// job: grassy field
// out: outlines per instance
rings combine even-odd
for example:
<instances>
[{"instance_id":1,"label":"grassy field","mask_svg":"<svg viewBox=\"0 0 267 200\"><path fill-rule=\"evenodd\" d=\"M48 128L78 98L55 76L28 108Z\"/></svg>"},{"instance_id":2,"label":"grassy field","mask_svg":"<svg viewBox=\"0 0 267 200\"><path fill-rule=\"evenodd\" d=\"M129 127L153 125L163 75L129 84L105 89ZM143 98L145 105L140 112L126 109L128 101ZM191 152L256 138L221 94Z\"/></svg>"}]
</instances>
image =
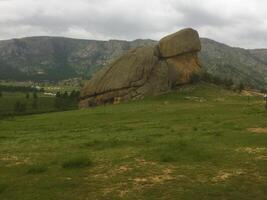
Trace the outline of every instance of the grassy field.
<instances>
[{"instance_id":1,"label":"grassy field","mask_svg":"<svg viewBox=\"0 0 267 200\"><path fill-rule=\"evenodd\" d=\"M267 199L267 112L260 97L250 97L249 102L247 97L221 89L215 86L203 84L196 86L185 87L177 91L161 96L124 104L98 107L93 109L62 112L46 114L16 117L12 120L0 120L0 196L1 200L93 200L173 200L180 199L187 200L203 199L236 200Z\"/></svg>"}]
</instances>

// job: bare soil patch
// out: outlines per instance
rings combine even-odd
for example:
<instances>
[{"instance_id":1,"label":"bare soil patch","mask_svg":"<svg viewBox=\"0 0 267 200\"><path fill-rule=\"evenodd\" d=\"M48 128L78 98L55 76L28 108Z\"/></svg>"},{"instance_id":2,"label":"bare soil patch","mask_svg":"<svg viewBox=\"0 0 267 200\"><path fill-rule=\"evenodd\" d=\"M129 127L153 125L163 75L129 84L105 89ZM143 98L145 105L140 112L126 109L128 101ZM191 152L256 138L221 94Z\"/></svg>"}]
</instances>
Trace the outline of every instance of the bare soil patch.
<instances>
[{"instance_id":1,"label":"bare soil patch","mask_svg":"<svg viewBox=\"0 0 267 200\"><path fill-rule=\"evenodd\" d=\"M263 134L267 134L267 128L248 128L247 130L250 132L254 133Z\"/></svg>"},{"instance_id":2,"label":"bare soil patch","mask_svg":"<svg viewBox=\"0 0 267 200\"><path fill-rule=\"evenodd\" d=\"M237 169L235 170L230 171L226 170L222 170L217 173L217 175L212 178L212 182L218 183L219 182L224 182L230 180L232 178L245 174L245 172L244 171L240 169Z\"/></svg>"}]
</instances>

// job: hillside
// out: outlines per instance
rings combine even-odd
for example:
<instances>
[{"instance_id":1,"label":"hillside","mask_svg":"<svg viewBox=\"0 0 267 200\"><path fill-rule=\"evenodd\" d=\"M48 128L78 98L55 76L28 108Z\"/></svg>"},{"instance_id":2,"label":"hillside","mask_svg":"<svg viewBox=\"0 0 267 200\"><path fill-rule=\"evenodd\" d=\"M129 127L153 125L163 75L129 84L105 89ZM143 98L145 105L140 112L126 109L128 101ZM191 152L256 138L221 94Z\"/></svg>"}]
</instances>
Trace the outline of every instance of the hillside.
<instances>
[{"instance_id":1,"label":"hillside","mask_svg":"<svg viewBox=\"0 0 267 200\"><path fill-rule=\"evenodd\" d=\"M31 80L60 80L68 78L83 76L88 77L98 68L106 64L108 61L117 57L130 49L146 45L152 42L149 40L136 40L131 42L114 40L106 41L81 40L65 38L49 37L33 37L31 38L16 39L5 41L0 41L0 79Z\"/></svg>"},{"instance_id":2,"label":"hillside","mask_svg":"<svg viewBox=\"0 0 267 200\"><path fill-rule=\"evenodd\" d=\"M60 80L75 77L81 77L88 78L97 70L120 55L131 49L141 46L154 44L157 42L150 40L136 40L131 42L127 41L112 40L108 41L81 40L65 38L49 37L33 37L31 38L16 39L5 41L0 41L0 79L29 80ZM201 58L204 68L209 72L223 78L232 78L237 83L241 82L259 88L266 87L267 83L267 50L249 50L238 48L234 48L209 39L202 39L202 49Z\"/></svg>"},{"instance_id":3,"label":"hillside","mask_svg":"<svg viewBox=\"0 0 267 200\"><path fill-rule=\"evenodd\" d=\"M260 88L267 85L267 51L255 50L248 50L240 48L234 48L217 42L209 39L202 39L202 45L201 58L204 68L209 72L214 75L221 77L230 78L238 82L242 82L246 84L255 86Z\"/></svg>"},{"instance_id":4,"label":"hillside","mask_svg":"<svg viewBox=\"0 0 267 200\"><path fill-rule=\"evenodd\" d=\"M102 106L91 109L18 117L7 120L0 120L0 175L0 199L17 200L28 200L32 199L45 200L74 200L95 199L104 200L115 199L134 200L160 200L163 196L167 199L245 199L266 199L267 177L267 139L266 114L261 97L250 97L249 104L246 96L224 90L216 86L205 84L181 87L179 90L162 96L147 98L141 101L134 101L118 105Z\"/></svg>"}]
</instances>

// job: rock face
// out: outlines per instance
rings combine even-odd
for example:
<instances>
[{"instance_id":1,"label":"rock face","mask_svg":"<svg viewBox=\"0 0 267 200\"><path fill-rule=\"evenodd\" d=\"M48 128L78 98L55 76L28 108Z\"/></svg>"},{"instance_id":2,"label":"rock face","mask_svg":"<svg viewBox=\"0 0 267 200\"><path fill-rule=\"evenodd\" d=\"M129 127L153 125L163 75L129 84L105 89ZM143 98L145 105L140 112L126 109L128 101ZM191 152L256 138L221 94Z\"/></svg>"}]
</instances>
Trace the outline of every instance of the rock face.
<instances>
[{"instance_id":1,"label":"rock face","mask_svg":"<svg viewBox=\"0 0 267 200\"><path fill-rule=\"evenodd\" d=\"M183 30L165 37L160 40L159 43L159 50L163 58L168 58L173 57L186 53L193 52L197 52L201 50L201 45L198 33L195 31L191 29L183 29Z\"/></svg>"},{"instance_id":2,"label":"rock face","mask_svg":"<svg viewBox=\"0 0 267 200\"><path fill-rule=\"evenodd\" d=\"M96 73L81 91L81 99L79 105L80 108L90 107L110 103L118 103L122 101L133 99L141 99L145 96L161 94L167 92L176 85L188 83L192 74L196 73L200 70L200 66L197 55L201 48L199 37L197 32L192 29L185 29L168 36L160 40L158 45L138 48L130 51Z\"/></svg>"}]
</instances>

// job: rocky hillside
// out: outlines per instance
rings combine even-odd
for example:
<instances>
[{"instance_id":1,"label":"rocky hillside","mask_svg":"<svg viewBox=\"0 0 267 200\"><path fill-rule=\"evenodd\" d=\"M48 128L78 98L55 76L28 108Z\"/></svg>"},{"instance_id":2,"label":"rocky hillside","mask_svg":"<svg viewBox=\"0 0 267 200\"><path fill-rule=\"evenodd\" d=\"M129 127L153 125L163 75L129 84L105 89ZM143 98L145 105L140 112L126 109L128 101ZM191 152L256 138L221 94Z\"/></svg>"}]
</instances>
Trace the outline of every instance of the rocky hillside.
<instances>
[{"instance_id":1,"label":"rocky hillside","mask_svg":"<svg viewBox=\"0 0 267 200\"><path fill-rule=\"evenodd\" d=\"M157 43L155 41L149 40L122 41L116 40L105 41L83 40L55 37L33 37L29 38L0 41L0 79L29 80L60 80L68 78L77 77L81 76L87 78L91 76L94 72L115 58L129 50L140 46L144 46ZM200 56L204 67L207 71L215 75L225 78L233 78L237 83L241 81L245 83L258 87L263 87L267 85L267 50L263 49L259 50L249 50L238 48L234 48L209 39L202 39L202 51Z\"/></svg>"},{"instance_id":2,"label":"rocky hillside","mask_svg":"<svg viewBox=\"0 0 267 200\"><path fill-rule=\"evenodd\" d=\"M202 44L201 59L205 69L212 74L220 77L229 78L233 79L236 82L243 82L243 83L261 88L267 85L267 50L248 50L240 48L234 48L217 42L209 39L201 39Z\"/></svg>"},{"instance_id":3,"label":"rocky hillside","mask_svg":"<svg viewBox=\"0 0 267 200\"><path fill-rule=\"evenodd\" d=\"M131 42L114 40L106 41L82 40L53 37L32 37L30 38L16 39L4 41L0 41L0 79L31 80L58 80L81 76L90 76L94 71L125 52L131 49L153 43L153 41L147 40L136 40Z\"/></svg>"}]
</instances>

